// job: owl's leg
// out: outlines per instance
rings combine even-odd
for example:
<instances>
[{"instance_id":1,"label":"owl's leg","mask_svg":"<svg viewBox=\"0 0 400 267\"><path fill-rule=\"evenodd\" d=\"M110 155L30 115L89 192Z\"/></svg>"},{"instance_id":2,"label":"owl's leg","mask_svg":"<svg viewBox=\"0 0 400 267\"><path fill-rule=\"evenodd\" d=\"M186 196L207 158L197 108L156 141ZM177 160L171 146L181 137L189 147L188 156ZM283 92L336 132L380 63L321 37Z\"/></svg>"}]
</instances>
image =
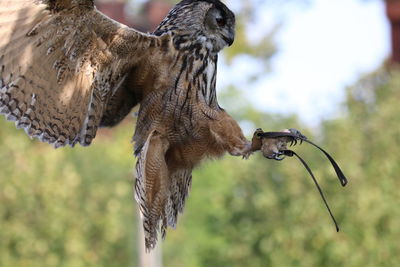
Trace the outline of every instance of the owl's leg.
<instances>
[{"instance_id":1,"label":"owl's leg","mask_svg":"<svg viewBox=\"0 0 400 267\"><path fill-rule=\"evenodd\" d=\"M242 156L247 159L252 153L251 142L245 138L241 129L237 122L224 111L219 114L218 118L210 123L210 131L216 142L223 147L223 149L229 153L234 156Z\"/></svg>"}]
</instances>

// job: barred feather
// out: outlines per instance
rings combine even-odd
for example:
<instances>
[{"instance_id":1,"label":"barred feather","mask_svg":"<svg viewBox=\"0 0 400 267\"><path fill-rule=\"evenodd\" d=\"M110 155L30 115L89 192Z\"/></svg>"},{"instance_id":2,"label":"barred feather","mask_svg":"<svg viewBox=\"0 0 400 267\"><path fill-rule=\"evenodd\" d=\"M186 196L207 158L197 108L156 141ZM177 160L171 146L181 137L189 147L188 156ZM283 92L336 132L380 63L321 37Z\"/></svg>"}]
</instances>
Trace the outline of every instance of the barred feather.
<instances>
[{"instance_id":1,"label":"barred feather","mask_svg":"<svg viewBox=\"0 0 400 267\"><path fill-rule=\"evenodd\" d=\"M169 173L165 158L165 154L168 147L168 143L164 136L159 132L155 130L151 132L138 156L138 160L136 168L136 173L135 196L136 200L139 204L140 209L143 219L143 224L145 232L145 243L147 249L153 249L157 241L157 234L161 222L165 220L164 208L167 202L169 191Z\"/></svg>"},{"instance_id":2,"label":"barred feather","mask_svg":"<svg viewBox=\"0 0 400 267\"><path fill-rule=\"evenodd\" d=\"M154 41L155 37L139 33L113 21L97 11L93 7L93 0L50 0L44 1L22 0L0 1L0 78L0 113L5 115L8 120L15 121L18 128L23 128L30 137L34 137L58 147L74 144L89 145L95 136L112 93L122 84L127 72L145 56L137 51L159 45Z\"/></svg>"}]
</instances>

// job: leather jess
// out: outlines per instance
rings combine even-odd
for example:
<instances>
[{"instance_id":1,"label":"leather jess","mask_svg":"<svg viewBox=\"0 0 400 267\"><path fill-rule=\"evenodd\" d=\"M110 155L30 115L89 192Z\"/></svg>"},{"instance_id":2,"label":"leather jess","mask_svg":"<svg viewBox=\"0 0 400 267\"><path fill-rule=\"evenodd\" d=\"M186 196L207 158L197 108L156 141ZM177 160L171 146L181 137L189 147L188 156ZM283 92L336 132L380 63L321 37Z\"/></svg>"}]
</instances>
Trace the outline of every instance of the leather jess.
<instances>
[{"instance_id":1,"label":"leather jess","mask_svg":"<svg viewBox=\"0 0 400 267\"><path fill-rule=\"evenodd\" d=\"M264 156L270 159L274 159L279 161L283 160L285 156L291 157L296 156L301 162L310 174L312 179L315 184L332 219L335 225L337 233L339 231L339 227L337 222L329 206L321 188L318 183L315 177L307 163L297 153L292 150L287 149L286 144L290 142L290 146L295 145L299 142L301 143L305 142L310 144L314 146L324 153L331 163L335 171L340 182L343 187L347 185L348 181L344 174L336 162L331 155L319 146L312 142L305 136L299 131L295 129L290 129L286 131L280 132L265 132L261 129L257 129L253 137L252 143L252 147L253 151L262 150L264 154ZM278 151L274 153L270 156L267 156L267 154L272 154L264 151L263 142L268 139L279 139L286 143L275 151Z\"/></svg>"}]
</instances>

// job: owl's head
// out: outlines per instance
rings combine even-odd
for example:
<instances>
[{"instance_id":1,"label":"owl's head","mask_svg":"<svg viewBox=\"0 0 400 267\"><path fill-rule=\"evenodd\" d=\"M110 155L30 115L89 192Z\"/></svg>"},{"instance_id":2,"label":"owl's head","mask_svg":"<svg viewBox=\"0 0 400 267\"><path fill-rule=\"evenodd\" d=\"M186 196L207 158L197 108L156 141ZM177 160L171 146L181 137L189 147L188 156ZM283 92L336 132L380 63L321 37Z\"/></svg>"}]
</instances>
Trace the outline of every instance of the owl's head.
<instances>
[{"instance_id":1,"label":"owl's head","mask_svg":"<svg viewBox=\"0 0 400 267\"><path fill-rule=\"evenodd\" d=\"M190 48L190 46L202 46L207 48L216 53L223 49L224 47L232 45L235 35L235 16L233 12L227 8L225 4L218 0L183 0L172 9L167 16L154 33L158 35L170 32L173 36L176 44L179 48Z\"/></svg>"}]
</instances>

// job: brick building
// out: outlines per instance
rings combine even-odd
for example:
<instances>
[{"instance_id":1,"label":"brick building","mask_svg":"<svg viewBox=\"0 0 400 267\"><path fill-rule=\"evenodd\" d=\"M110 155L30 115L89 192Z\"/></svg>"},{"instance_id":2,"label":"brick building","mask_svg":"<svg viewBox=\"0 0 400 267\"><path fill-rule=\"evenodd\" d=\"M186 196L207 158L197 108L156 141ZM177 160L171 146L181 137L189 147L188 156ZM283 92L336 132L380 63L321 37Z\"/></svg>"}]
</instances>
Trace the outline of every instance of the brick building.
<instances>
[{"instance_id":1,"label":"brick building","mask_svg":"<svg viewBox=\"0 0 400 267\"><path fill-rule=\"evenodd\" d=\"M141 11L137 16L133 17L128 16L126 10L127 5L127 1L121 0L97 0L96 5L98 9L108 16L118 21L141 31L146 32L151 32L155 30L155 29L168 13L172 6L168 1L158 0L150 0L144 3Z\"/></svg>"},{"instance_id":2,"label":"brick building","mask_svg":"<svg viewBox=\"0 0 400 267\"><path fill-rule=\"evenodd\" d=\"M392 51L392 55L391 57L392 61L396 63L400 63L400 0L386 0L386 11L391 27Z\"/></svg>"}]
</instances>

